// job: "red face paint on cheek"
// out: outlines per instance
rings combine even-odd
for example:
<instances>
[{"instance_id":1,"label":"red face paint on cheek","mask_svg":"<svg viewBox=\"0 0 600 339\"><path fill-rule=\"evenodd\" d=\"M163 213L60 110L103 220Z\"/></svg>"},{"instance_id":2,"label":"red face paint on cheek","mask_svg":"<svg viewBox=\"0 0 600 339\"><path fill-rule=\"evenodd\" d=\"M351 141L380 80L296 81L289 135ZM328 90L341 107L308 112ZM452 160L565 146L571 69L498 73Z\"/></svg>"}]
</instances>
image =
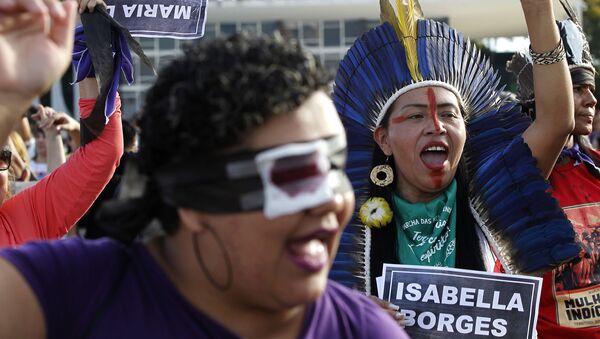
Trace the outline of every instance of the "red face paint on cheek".
<instances>
[{"instance_id":1,"label":"red face paint on cheek","mask_svg":"<svg viewBox=\"0 0 600 339\"><path fill-rule=\"evenodd\" d=\"M399 124L407 120L408 118L404 116L399 116L394 118L392 118L391 121L393 124Z\"/></svg>"},{"instance_id":2,"label":"red face paint on cheek","mask_svg":"<svg viewBox=\"0 0 600 339\"><path fill-rule=\"evenodd\" d=\"M430 87L427 91L428 98L429 104L429 109L434 126L436 132L439 132L441 129L437 114L437 103L435 94L434 89Z\"/></svg>"}]
</instances>

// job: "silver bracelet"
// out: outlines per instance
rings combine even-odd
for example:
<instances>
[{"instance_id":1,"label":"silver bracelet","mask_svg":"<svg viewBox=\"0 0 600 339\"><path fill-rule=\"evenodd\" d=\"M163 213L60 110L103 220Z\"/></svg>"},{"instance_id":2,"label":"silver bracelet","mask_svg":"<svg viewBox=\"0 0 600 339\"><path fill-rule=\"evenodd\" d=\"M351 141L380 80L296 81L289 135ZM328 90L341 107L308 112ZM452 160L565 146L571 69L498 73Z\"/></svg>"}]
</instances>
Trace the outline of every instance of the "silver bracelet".
<instances>
[{"instance_id":1,"label":"silver bracelet","mask_svg":"<svg viewBox=\"0 0 600 339\"><path fill-rule=\"evenodd\" d=\"M541 65L548 65L557 63L561 61L565 58L565 52L563 44L561 39L556 47L552 50L548 52L542 53L538 53L533 50L530 45L529 49L529 53L531 57L534 64Z\"/></svg>"}]
</instances>

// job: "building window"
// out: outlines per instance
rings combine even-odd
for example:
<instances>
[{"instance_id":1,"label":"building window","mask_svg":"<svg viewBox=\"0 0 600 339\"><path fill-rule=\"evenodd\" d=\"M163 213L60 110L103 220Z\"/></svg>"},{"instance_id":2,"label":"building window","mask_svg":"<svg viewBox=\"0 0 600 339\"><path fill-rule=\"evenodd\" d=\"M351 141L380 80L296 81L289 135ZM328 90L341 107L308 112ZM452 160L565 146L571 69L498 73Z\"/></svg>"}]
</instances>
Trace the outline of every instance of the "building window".
<instances>
[{"instance_id":1,"label":"building window","mask_svg":"<svg viewBox=\"0 0 600 339\"><path fill-rule=\"evenodd\" d=\"M299 28L298 30L299 24L296 22L278 22L278 28L284 39L289 40L294 40L298 41L299 37Z\"/></svg>"},{"instance_id":2,"label":"building window","mask_svg":"<svg viewBox=\"0 0 600 339\"><path fill-rule=\"evenodd\" d=\"M151 68L146 65L145 63L141 62L139 58L136 57L134 63L138 63L140 67L140 71L139 75L133 75L137 77L139 76L139 80L143 83L150 83L154 81L155 77L154 73ZM151 58L153 62L153 67L157 68L157 65L155 61Z\"/></svg>"},{"instance_id":3,"label":"building window","mask_svg":"<svg viewBox=\"0 0 600 339\"><path fill-rule=\"evenodd\" d=\"M362 33L364 33L371 29L376 27L377 26L381 24L381 22L377 20L367 20L366 22L366 26L367 26L364 32Z\"/></svg>"},{"instance_id":4,"label":"building window","mask_svg":"<svg viewBox=\"0 0 600 339\"><path fill-rule=\"evenodd\" d=\"M324 66L327 70L333 74L335 74L336 73L339 66L340 58L340 54L338 53L328 53L324 55Z\"/></svg>"},{"instance_id":5,"label":"building window","mask_svg":"<svg viewBox=\"0 0 600 339\"><path fill-rule=\"evenodd\" d=\"M344 40L345 45L348 46L352 45L356 39L358 37L368 30L367 20L346 20L344 23L344 28L345 33Z\"/></svg>"},{"instance_id":6,"label":"building window","mask_svg":"<svg viewBox=\"0 0 600 339\"><path fill-rule=\"evenodd\" d=\"M155 49L155 39L153 38L138 38L138 40L141 46L145 51L150 49L153 50Z\"/></svg>"},{"instance_id":7,"label":"building window","mask_svg":"<svg viewBox=\"0 0 600 339\"><path fill-rule=\"evenodd\" d=\"M324 25L324 46L339 46L341 39L340 35L341 31L340 26L340 21L325 21L323 27Z\"/></svg>"},{"instance_id":8,"label":"building window","mask_svg":"<svg viewBox=\"0 0 600 339\"><path fill-rule=\"evenodd\" d=\"M216 25L214 24L205 23L205 27L203 39L213 40L216 36Z\"/></svg>"},{"instance_id":9,"label":"building window","mask_svg":"<svg viewBox=\"0 0 600 339\"><path fill-rule=\"evenodd\" d=\"M174 55L168 55L164 56L161 56L158 67L159 70L163 68L169 64L175 57Z\"/></svg>"},{"instance_id":10,"label":"building window","mask_svg":"<svg viewBox=\"0 0 600 339\"><path fill-rule=\"evenodd\" d=\"M304 22L302 26L303 27L302 34L302 41L304 46L314 47L319 46L320 34L320 28L318 22Z\"/></svg>"},{"instance_id":11,"label":"building window","mask_svg":"<svg viewBox=\"0 0 600 339\"><path fill-rule=\"evenodd\" d=\"M235 33L236 31L236 24L234 23L221 23L220 28L220 34L223 35L227 36Z\"/></svg>"},{"instance_id":12,"label":"building window","mask_svg":"<svg viewBox=\"0 0 600 339\"><path fill-rule=\"evenodd\" d=\"M261 25L261 33L267 35L272 35L275 31L279 29L279 27L280 23L276 21L269 21L267 22L262 22Z\"/></svg>"},{"instance_id":13,"label":"building window","mask_svg":"<svg viewBox=\"0 0 600 339\"><path fill-rule=\"evenodd\" d=\"M257 24L258 23L255 22L251 23L242 23L241 26L241 31L245 31L246 32L255 34L258 33Z\"/></svg>"},{"instance_id":14,"label":"building window","mask_svg":"<svg viewBox=\"0 0 600 339\"><path fill-rule=\"evenodd\" d=\"M162 39L158 39L159 43L159 49L162 50L171 50L175 49L175 41L174 39L166 38L160 38Z\"/></svg>"}]
</instances>

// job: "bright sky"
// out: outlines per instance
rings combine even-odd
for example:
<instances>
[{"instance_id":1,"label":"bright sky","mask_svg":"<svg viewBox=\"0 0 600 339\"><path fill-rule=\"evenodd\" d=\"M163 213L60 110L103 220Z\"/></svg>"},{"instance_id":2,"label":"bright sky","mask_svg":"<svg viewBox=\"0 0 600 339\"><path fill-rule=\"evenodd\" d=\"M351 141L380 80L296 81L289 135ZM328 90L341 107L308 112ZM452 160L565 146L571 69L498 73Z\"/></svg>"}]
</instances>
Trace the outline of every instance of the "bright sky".
<instances>
[{"instance_id":1,"label":"bright sky","mask_svg":"<svg viewBox=\"0 0 600 339\"><path fill-rule=\"evenodd\" d=\"M519 37L505 38L501 37L499 38L490 38L482 39L482 43L492 51L502 53L506 52L527 51L529 44L529 39L526 37Z\"/></svg>"}]
</instances>

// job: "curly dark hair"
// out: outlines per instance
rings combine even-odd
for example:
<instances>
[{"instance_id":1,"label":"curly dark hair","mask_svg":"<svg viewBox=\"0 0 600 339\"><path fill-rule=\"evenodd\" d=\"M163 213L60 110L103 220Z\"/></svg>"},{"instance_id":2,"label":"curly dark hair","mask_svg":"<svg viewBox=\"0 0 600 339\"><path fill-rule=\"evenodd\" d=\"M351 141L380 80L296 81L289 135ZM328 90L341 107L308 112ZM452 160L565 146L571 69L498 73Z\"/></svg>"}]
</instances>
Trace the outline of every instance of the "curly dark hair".
<instances>
[{"instance_id":1,"label":"curly dark hair","mask_svg":"<svg viewBox=\"0 0 600 339\"><path fill-rule=\"evenodd\" d=\"M144 193L141 197L114 201L105 203L98 217L106 234L125 243L130 243L155 218L160 221L162 229L168 234L172 234L178 227L178 219L175 207L162 202L160 191L152 178L156 171L187 159L196 159L217 154L242 143L248 132L264 123L270 117L291 112L303 104L314 92L328 89L329 77L312 55L306 53L297 45L286 42L279 38L255 37L240 34L208 42L203 41L184 46L182 55L162 69L154 86L148 91L144 107L138 123L141 130L139 152L134 162L141 172L151 179L146 181Z\"/></svg>"},{"instance_id":2,"label":"curly dark hair","mask_svg":"<svg viewBox=\"0 0 600 339\"><path fill-rule=\"evenodd\" d=\"M175 160L212 154L239 144L248 131L264 123L269 117L290 112L297 108L315 91L327 89L329 78L313 56L305 52L297 45L285 42L281 38L251 37L244 34L237 34L228 38L190 44L183 48L183 55L162 70L154 86L148 91L145 104L139 125L141 129L140 144L140 156L143 172L151 172L154 166Z\"/></svg>"}]
</instances>

